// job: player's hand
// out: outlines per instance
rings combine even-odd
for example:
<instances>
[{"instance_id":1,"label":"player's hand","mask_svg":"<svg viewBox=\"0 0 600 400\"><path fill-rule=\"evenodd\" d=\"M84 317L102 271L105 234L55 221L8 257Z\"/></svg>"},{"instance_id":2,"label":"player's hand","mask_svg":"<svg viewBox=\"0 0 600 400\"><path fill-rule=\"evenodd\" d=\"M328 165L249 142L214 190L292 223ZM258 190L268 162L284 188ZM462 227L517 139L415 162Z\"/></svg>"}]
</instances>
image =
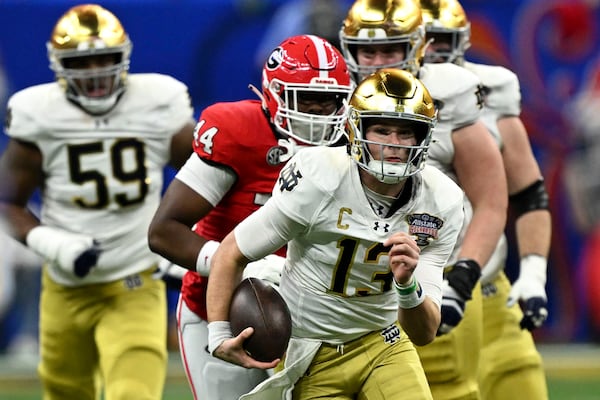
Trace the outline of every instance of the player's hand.
<instances>
[{"instance_id":1,"label":"player's hand","mask_svg":"<svg viewBox=\"0 0 600 400\"><path fill-rule=\"evenodd\" d=\"M547 301L547 296L545 291L546 273L546 258L535 255L525 256L521 261L521 269L519 277L513 284L507 302L507 306L510 307L519 302L524 315L520 323L521 328L531 331L542 326L548 316Z\"/></svg>"},{"instance_id":2,"label":"player's hand","mask_svg":"<svg viewBox=\"0 0 600 400\"><path fill-rule=\"evenodd\" d=\"M180 290L182 285L182 281L183 277L189 270L178 265L173 263L165 258L161 258L158 264L157 270L152 275L153 279L162 279L169 288Z\"/></svg>"},{"instance_id":3,"label":"player's hand","mask_svg":"<svg viewBox=\"0 0 600 400\"><path fill-rule=\"evenodd\" d=\"M472 298L472 292L481 275L481 269L477 262L473 260L462 259L457 261L445 274L442 291L441 323L437 333L438 336L449 332L458 325L464 316L464 311L466 306L466 302Z\"/></svg>"},{"instance_id":4,"label":"player's hand","mask_svg":"<svg viewBox=\"0 0 600 400\"><path fill-rule=\"evenodd\" d=\"M274 254L271 254L261 259L248 263L243 273L243 278L252 277L268 281L270 283L278 287L280 282L285 262L285 258Z\"/></svg>"},{"instance_id":5,"label":"player's hand","mask_svg":"<svg viewBox=\"0 0 600 400\"><path fill-rule=\"evenodd\" d=\"M32 229L28 234L26 238L26 242L29 247L50 262L56 265L62 269L81 278L85 277L96 264L102 251L98 243L93 237L83 234L74 233L63 230L63 229L40 225Z\"/></svg>"},{"instance_id":6,"label":"player's hand","mask_svg":"<svg viewBox=\"0 0 600 400\"><path fill-rule=\"evenodd\" d=\"M251 326L245 329L236 337L224 340L212 353L214 356L228 362L239 365L246 368L270 369L275 367L279 363L280 359L277 359L270 362L261 362L250 357L243 347L243 343L254 333L254 329Z\"/></svg>"},{"instance_id":7,"label":"player's hand","mask_svg":"<svg viewBox=\"0 0 600 400\"><path fill-rule=\"evenodd\" d=\"M460 295L450 286L448 280L443 281L442 291L441 322L437 332L438 336L449 332L459 324L463 317L467 299L464 298Z\"/></svg>"},{"instance_id":8,"label":"player's hand","mask_svg":"<svg viewBox=\"0 0 600 400\"><path fill-rule=\"evenodd\" d=\"M415 270L419 259L420 249L413 237L404 232L396 232L383 242L383 246L390 247L388 254L390 267L395 280L399 284L405 284L410 281Z\"/></svg>"},{"instance_id":9,"label":"player's hand","mask_svg":"<svg viewBox=\"0 0 600 400\"><path fill-rule=\"evenodd\" d=\"M278 144L282 149L286 149L284 153L280 155L279 160L280 163L284 163L288 161L293 155L297 153L298 150L304 147L309 147L307 146L298 144L294 139L290 138L284 139L278 139Z\"/></svg>"}]
</instances>

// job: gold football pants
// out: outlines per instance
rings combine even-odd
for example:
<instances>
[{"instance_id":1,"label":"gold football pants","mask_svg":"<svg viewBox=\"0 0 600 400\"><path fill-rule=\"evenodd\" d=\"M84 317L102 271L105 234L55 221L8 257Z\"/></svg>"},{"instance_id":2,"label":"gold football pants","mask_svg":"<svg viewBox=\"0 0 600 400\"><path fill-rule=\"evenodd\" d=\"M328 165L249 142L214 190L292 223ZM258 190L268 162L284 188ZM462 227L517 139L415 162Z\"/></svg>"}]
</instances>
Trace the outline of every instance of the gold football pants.
<instances>
[{"instance_id":1,"label":"gold football pants","mask_svg":"<svg viewBox=\"0 0 600 400\"><path fill-rule=\"evenodd\" d=\"M64 287L53 282L44 271L43 277L40 312L40 336L41 358L38 370L42 380L45 400L63 400L67 399L94 400L103 391L105 400L161 400L166 372L166 333L167 319L165 287L163 281L152 279L151 272L147 271L115 282L77 287Z\"/></svg>"},{"instance_id":2,"label":"gold football pants","mask_svg":"<svg viewBox=\"0 0 600 400\"><path fill-rule=\"evenodd\" d=\"M477 378L477 374L482 337L482 302L480 284L477 284L473 291L473 298L467 302L463 320L452 330L447 334L439 336L431 343L422 347L417 347L417 351L421 359L433 396L434 400L480 400Z\"/></svg>"},{"instance_id":3,"label":"gold football pants","mask_svg":"<svg viewBox=\"0 0 600 400\"><path fill-rule=\"evenodd\" d=\"M505 305L511 288L510 283L504 273L500 273L498 277L491 283L483 286L483 321L484 325L483 346L481 353L479 381L482 398L486 400L523 399L530 399L543 400L548 399L547 386L541 357L535 346L531 333L520 328L519 324L522 317L522 311L517 303L509 308Z\"/></svg>"}]
</instances>

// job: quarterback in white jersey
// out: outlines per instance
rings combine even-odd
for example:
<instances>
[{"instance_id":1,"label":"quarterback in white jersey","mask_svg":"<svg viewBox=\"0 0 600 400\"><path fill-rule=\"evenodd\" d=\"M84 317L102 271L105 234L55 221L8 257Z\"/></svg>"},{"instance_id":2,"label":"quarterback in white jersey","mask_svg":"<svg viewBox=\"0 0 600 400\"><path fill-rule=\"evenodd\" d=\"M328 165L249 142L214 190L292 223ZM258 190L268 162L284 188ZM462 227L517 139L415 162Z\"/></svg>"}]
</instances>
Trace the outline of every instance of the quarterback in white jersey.
<instances>
[{"instance_id":1,"label":"quarterback in white jersey","mask_svg":"<svg viewBox=\"0 0 600 400\"><path fill-rule=\"evenodd\" d=\"M117 18L107 10L93 3L70 8L59 20L47 45L51 68L55 71L57 82L38 85L19 91L9 99L6 132L11 139L0 161L0 205L3 217L8 221L12 235L44 258L40 319L41 359L39 369L46 399L95 399L98 392L95 376L100 370L105 399L161 399L166 369L166 300L164 283L153 277L160 257L150 251L147 241L148 225L159 203L163 182L163 170L166 165L181 166L190 155L194 124L192 108L186 86L173 78L158 74L128 74L131 43ZM39 219L27 209L27 202L37 188L41 190L42 207Z\"/></svg>"},{"instance_id":2,"label":"quarterback in white jersey","mask_svg":"<svg viewBox=\"0 0 600 400\"><path fill-rule=\"evenodd\" d=\"M520 118L520 90L517 75L503 67L479 64L465 61L464 57L470 43L470 24L460 3L455 0L444 0L437 2L422 0L423 14L426 24L427 37L431 42L425 58L426 62L451 62L472 72L481 80L485 100L481 118L501 149L508 188L510 206L516 218L516 233L520 262L520 273L518 279L511 285L504 272L507 254L506 238L502 236L492 257L484 268L481 281L483 298L483 342L479 371L479 382L482 397L486 399L524 398L547 399L548 395L541 357L536 348L530 331L541 326L547 317L546 272L551 235L551 217L548 207L548 198L539 166L533 154L526 130ZM520 301L524 311L519 306Z\"/></svg>"},{"instance_id":3,"label":"quarterback in white jersey","mask_svg":"<svg viewBox=\"0 0 600 400\"><path fill-rule=\"evenodd\" d=\"M477 289L482 266L488 262L502 233L506 222L507 194L501 155L481 119L482 98L479 78L469 71L453 64L422 64L425 48L423 18L418 0L390 0L379 2L357 0L350 9L340 31L341 47L350 69L354 71L358 79L377 68L399 68L413 72L426 86L439 107L438 122L433 134L428 161L456 181L466 194L466 212L468 219L446 269L442 305L442 320L436 340L430 345L417 348L435 400L465 399L478 398L477 367L482 336L481 305L481 292ZM469 354L461 363L451 362L457 359L456 354Z\"/></svg>"},{"instance_id":4,"label":"quarterback in white jersey","mask_svg":"<svg viewBox=\"0 0 600 400\"><path fill-rule=\"evenodd\" d=\"M242 342L253 332L249 328L233 339L227 319L230 297L247 261L260 258L288 242L288 250L279 289L292 313L292 338L284 369L254 391L268 390L268 382L292 372L297 378L292 394L296 399L345 398L394 399L400 391L405 399L432 399L425 376L412 343L423 346L434 339L439 324L443 269L454 246L463 221L463 193L454 182L437 169L425 165L435 113L432 99L423 85L409 72L389 68L373 74L358 85L349 101L348 148L313 147L299 151L283 169L269 201L235 228L223 241L213 258L207 296L209 315L209 349L216 356L247 367L268 368L279 362L262 363L252 359L242 349ZM318 343L303 370L293 372L298 343ZM345 379L335 379L341 368Z\"/></svg>"}]
</instances>

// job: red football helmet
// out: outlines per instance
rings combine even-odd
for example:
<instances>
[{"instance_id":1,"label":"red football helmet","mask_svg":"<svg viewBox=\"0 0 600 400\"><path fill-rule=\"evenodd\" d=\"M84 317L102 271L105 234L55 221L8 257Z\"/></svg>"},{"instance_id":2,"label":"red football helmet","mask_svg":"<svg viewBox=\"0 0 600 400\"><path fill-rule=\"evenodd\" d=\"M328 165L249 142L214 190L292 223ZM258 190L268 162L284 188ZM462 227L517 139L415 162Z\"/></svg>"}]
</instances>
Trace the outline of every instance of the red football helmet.
<instances>
[{"instance_id":1,"label":"red football helmet","mask_svg":"<svg viewBox=\"0 0 600 400\"><path fill-rule=\"evenodd\" d=\"M291 37L282 42L269 56L264 66L262 76L262 92L264 102L273 124L280 133L297 141L301 144L316 145L332 145L342 137L345 118L344 100L348 99L352 89L351 80L347 66L341 53L327 41L314 35L300 35ZM299 105L307 101L319 103L335 102L335 106L330 114L303 112L299 110Z\"/></svg>"}]
</instances>

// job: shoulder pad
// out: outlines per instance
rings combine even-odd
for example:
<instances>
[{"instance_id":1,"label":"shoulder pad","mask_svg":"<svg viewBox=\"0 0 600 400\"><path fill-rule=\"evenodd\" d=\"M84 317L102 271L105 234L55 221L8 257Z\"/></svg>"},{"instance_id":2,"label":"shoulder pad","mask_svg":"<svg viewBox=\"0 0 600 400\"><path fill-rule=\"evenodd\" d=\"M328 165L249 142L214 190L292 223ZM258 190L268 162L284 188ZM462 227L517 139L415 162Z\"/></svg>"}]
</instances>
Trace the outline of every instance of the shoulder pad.
<instances>
[{"instance_id":1,"label":"shoulder pad","mask_svg":"<svg viewBox=\"0 0 600 400\"><path fill-rule=\"evenodd\" d=\"M471 63L465 63L465 68L471 71L479 77L485 89L485 106L493 111L499 116L516 116L520 115L521 107L520 108L521 97L519 81L517 75L511 71L501 66L495 66Z\"/></svg>"}]
</instances>

